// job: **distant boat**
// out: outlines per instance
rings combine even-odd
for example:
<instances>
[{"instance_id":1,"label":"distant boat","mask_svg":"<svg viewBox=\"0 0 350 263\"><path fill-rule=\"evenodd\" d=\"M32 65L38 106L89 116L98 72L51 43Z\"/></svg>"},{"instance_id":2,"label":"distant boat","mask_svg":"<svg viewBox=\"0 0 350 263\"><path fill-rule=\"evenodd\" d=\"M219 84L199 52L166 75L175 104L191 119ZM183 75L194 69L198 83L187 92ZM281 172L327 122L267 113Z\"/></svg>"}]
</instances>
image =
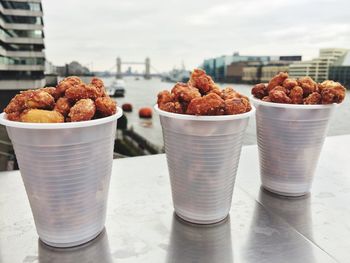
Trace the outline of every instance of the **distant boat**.
<instances>
[{"instance_id":1,"label":"distant boat","mask_svg":"<svg viewBox=\"0 0 350 263\"><path fill-rule=\"evenodd\" d=\"M172 70L168 73L162 77L162 81L173 82L186 82L189 80L190 76L190 71L186 70L183 68L181 69L174 69Z\"/></svg>"},{"instance_id":2,"label":"distant boat","mask_svg":"<svg viewBox=\"0 0 350 263\"><path fill-rule=\"evenodd\" d=\"M124 80L120 79L117 80L112 82L112 84L108 87L107 92L111 97L124 97L125 91L125 87L126 85Z\"/></svg>"}]
</instances>

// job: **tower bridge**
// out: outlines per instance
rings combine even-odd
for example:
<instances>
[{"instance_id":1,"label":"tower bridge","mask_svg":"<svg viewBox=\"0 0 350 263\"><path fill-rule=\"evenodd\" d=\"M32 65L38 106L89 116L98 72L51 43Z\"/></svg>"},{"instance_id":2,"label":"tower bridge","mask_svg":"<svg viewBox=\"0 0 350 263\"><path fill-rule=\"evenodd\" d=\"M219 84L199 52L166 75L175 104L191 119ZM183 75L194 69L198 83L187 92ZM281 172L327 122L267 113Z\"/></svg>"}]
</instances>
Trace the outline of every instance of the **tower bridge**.
<instances>
[{"instance_id":1,"label":"tower bridge","mask_svg":"<svg viewBox=\"0 0 350 263\"><path fill-rule=\"evenodd\" d=\"M144 62L126 61L127 62L122 61L120 57L118 57L116 61L117 70L116 77L118 78L122 78L123 74L121 69L122 65L143 65L145 66L144 77L145 79L149 79L151 78L151 74L150 70L151 66L150 62L150 58L147 57Z\"/></svg>"}]
</instances>

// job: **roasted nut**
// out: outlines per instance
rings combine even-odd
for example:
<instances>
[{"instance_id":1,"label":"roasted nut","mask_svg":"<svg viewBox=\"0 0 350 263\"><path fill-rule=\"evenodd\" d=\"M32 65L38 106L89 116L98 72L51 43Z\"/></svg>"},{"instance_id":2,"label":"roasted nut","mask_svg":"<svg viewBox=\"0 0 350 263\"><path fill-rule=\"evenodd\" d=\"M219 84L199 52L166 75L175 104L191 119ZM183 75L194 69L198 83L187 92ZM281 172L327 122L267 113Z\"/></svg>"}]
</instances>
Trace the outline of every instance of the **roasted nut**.
<instances>
[{"instance_id":1,"label":"roasted nut","mask_svg":"<svg viewBox=\"0 0 350 263\"><path fill-rule=\"evenodd\" d=\"M95 102L96 107L96 111L102 116L104 117L113 115L116 113L117 109L116 102L109 97L99 97L101 98L97 98Z\"/></svg>"},{"instance_id":2,"label":"roasted nut","mask_svg":"<svg viewBox=\"0 0 350 263\"><path fill-rule=\"evenodd\" d=\"M262 98L262 101L268 102L272 102L269 96L266 96Z\"/></svg>"},{"instance_id":3,"label":"roasted nut","mask_svg":"<svg viewBox=\"0 0 350 263\"><path fill-rule=\"evenodd\" d=\"M289 95L290 91L284 87L282 86L277 86L271 90L270 90L269 94L271 91L275 91L278 90L282 91L288 95Z\"/></svg>"},{"instance_id":4,"label":"roasted nut","mask_svg":"<svg viewBox=\"0 0 350 263\"><path fill-rule=\"evenodd\" d=\"M38 89L44 91L48 93L56 100L60 97L60 95L57 91L55 87L46 87L44 88Z\"/></svg>"},{"instance_id":5,"label":"roasted nut","mask_svg":"<svg viewBox=\"0 0 350 263\"><path fill-rule=\"evenodd\" d=\"M219 96L217 94L211 93L202 97L195 98L192 100L188 106L187 110L187 114L198 115L223 115L225 112L225 103L223 99Z\"/></svg>"},{"instance_id":6,"label":"roasted nut","mask_svg":"<svg viewBox=\"0 0 350 263\"><path fill-rule=\"evenodd\" d=\"M100 91L93 85L87 85L83 83L84 84L79 84L72 86L66 90L65 95L65 97L71 100L76 101L83 99L90 99L94 100L100 97Z\"/></svg>"},{"instance_id":7,"label":"roasted nut","mask_svg":"<svg viewBox=\"0 0 350 263\"><path fill-rule=\"evenodd\" d=\"M323 82L319 85L321 91L322 103L323 104L341 103L345 98L346 90L340 83L328 80Z\"/></svg>"},{"instance_id":8,"label":"roasted nut","mask_svg":"<svg viewBox=\"0 0 350 263\"><path fill-rule=\"evenodd\" d=\"M22 122L37 123L60 123L64 122L64 117L59 112L47 110L37 109L31 109L25 111L20 115L20 119Z\"/></svg>"},{"instance_id":9,"label":"roasted nut","mask_svg":"<svg viewBox=\"0 0 350 263\"><path fill-rule=\"evenodd\" d=\"M25 109L25 105L26 97L22 92L21 94L17 94L14 98L12 98L10 102L4 110L4 112L8 114L16 112L20 112L24 110Z\"/></svg>"},{"instance_id":10,"label":"roasted nut","mask_svg":"<svg viewBox=\"0 0 350 263\"><path fill-rule=\"evenodd\" d=\"M268 96L267 87L264 83L260 83L260 84L255 85L251 91L251 94L255 97L259 99L261 99L265 97L266 96Z\"/></svg>"},{"instance_id":11,"label":"roasted nut","mask_svg":"<svg viewBox=\"0 0 350 263\"><path fill-rule=\"evenodd\" d=\"M197 88L195 88L187 84L183 83L176 83L171 92L175 101L182 103L184 102L188 104L192 99L199 97L201 97L201 95Z\"/></svg>"},{"instance_id":12,"label":"roasted nut","mask_svg":"<svg viewBox=\"0 0 350 263\"><path fill-rule=\"evenodd\" d=\"M43 109L51 109L55 106L55 101L53 97L48 93L44 91L40 90L29 90L21 93L24 94L25 98L25 106L26 108Z\"/></svg>"},{"instance_id":13,"label":"roasted nut","mask_svg":"<svg viewBox=\"0 0 350 263\"><path fill-rule=\"evenodd\" d=\"M200 93L204 95L210 92L211 90L216 89L218 88L210 76L207 75L204 70L199 69L195 69L192 73L189 81L188 84L196 88L200 91Z\"/></svg>"},{"instance_id":14,"label":"roasted nut","mask_svg":"<svg viewBox=\"0 0 350 263\"><path fill-rule=\"evenodd\" d=\"M69 76L71 77L68 77L59 82L56 88L56 92L60 95L58 96L64 96L65 91L69 88L76 85L81 84L83 83L81 79L79 77L73 76Z\"/></svg>"},{"instance_id":15,"label":"roasted nut","mask_svg":"<svg viewBox=\"0 0 350 263\"><path fill-rule=\"evenodd\" d=\"M286 93L280 90L271 90L273 91L269 92L269 95L271 102L280 103L288 104L292 103L291 99L288 97Z\"/></svg>"},{"instance_id":16,"label":"roasted nut","mask_svg":"<svg viewBox=\"0 0 350 263\"><path fill-rule=\"evenodd\" d=\"M285 80L286 79L288 78L288 74L284 72L280 72L280 73L276 75L276 76L271 79L267 86L267 89L268 93L270 91L277 86L281 86Z\"/></svg>"},{"instance_id":17,"label":"roasted nut","mask_svg":"<svg viewBox=\"0 0 350 263\"><path fill-rule=\"evenodd\" d=\"M55 111L59 112L65 117L67 116L70 111L71 105L72 104L68 98L62 97L58 99L54 108Z\"/></svg>"},{"instance_id":18,"label":"roasted nut","mask_svg":"<svg viewBox=\"0 0 350 263\"><path fill-rule=\"evenodd\" d=\"M306 97L310 94L314 92L318 91L318 87L317 83L310 78L311 77L306 76L298 79L298 84L303 90L304 97Z\"/></svg>"},{"instance_id":19,"label":"roasted nut","mask_svg":"<svg viewBox=\"0 0 350 263\"><path fill-rule=\"evenodd\" d=\"M289 97L290 97L293 104L302 104L303 102L303 90L300 86L296 86L292 88L290 92Z\"/></svg>"},{"instance_id":20,"label":"roasted nut","mask_svg":"<svg viewBox=\"0 0 350 263\"><path fill-rule=\"evenodd\" d=\"M298 81L296 79L288 78L284 80L282 86L289 90L290 90L296 86L298 85Z\"/></svg>"},{"instance_id":21,"label":"roasted nut","mask_svg":"<svg viewBox=\"0 0 350 263\"><path fill-rule=\"evenodd\" d=\"M93 100L89 99L81 99L71 108L69 113L68 116L72 122L84 121L91 120L95 114L96 110L96 108Z\"/></svg>"},{"instance_id":22,"label":"roasted nut","mask_svg":"<svg viewBox=\"0 0 350 263\"><path fill-rule=\"evenodd\" d=\"M230 115L240 114L243 113L247 112L247 106L246 99L238 98L232 98L234 99L229 99L225 100L225 114Z\"/></svg>"},{"instance_id":23,"label":"roasted nut","mask_svg":"<svg viewBox=\"0 0 350 263\"><path fill-rule=\"evenodd\" d=\"M103 82L101 79L95 77L94 79L93 77L90 83L91 85L95 86L98 91L99 96L102 97L106 97L108 96Z\"/></svg>"},{"instance_id":24,"label":"roasted nut","mask_svg":"<svg viewBox=\"0 0 350 263\"><path fill-rule=\"evenodd\" d=\"M8 114L6 116L8 120L15 121L21 121L20 116L21 115L20 112L14 112L10 113L6 113Z\"/></svg>"},{"instance_id":25,"label":"roasted nut","mask_svg":"<svg viewBox=\"0 0 350 263\"><path fill-rule=\"evenodd\" d=\"M312 93L302 101L304 102L302 103L307 104L311 104L309 105L315 104L319 104L321 101L321 96L318 92L314 92Z\"/></svg>"}]
</instances>

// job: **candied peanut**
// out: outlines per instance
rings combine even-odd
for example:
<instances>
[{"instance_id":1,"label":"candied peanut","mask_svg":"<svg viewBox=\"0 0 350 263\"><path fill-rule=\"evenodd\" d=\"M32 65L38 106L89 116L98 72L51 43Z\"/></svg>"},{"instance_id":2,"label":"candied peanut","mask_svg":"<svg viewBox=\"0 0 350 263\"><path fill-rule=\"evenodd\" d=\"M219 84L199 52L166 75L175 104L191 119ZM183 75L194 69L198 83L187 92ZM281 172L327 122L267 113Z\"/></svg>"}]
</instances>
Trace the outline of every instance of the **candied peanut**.
<instances>
[{"instance_id":1,"label":"candied peanut","mask_svg":"<svg viewBox=\"0 0 350 263\"><path fill-rule=\"evenodd\" d=\"M251 94L255 97L259 99L261 99L265 97L266 96L268 96L267 87L264 83L260 83L260 84L255 85L251 91Z\"/></svg>"},{"instance_id":2,"label":"candied peanut","mask_svg":"<svg viewBox=\"0 0 350 263\"><path fill-rule=\"evenodd\" d=\"M280 103L291 104L292 102L290 98L288 97L286 93L280 90L272 90L269 94L269 95L271 102Z\"/></svg>"},{"instance_id":3,"label":"candied peanut","mask_svg":"<svg viewBox=\"0 0 350 263\"><path fill-rule=\"evenodd\" d=\"M282 72L280 72L280 73L273 77L269 82L267 86L267 90L268 92L270 91L277 86L281 86L285 80L286 79L288 78L288 73Z\"/></svg>"},{"instance_id":4,"label":"candied peanut","mask_svg":"<svg viewBox=\"0 0 350 263\"><path fill-rule=\"evenodd\" d=\"M59 112L47 110L37 109L32 109L25 111L21 114L20 119L22 122L39 123L60 123L64 122L64 117Z\"/></svg>"},{"instance_id":5,"label":"candied peanut","mask_svg":"<svg viewBox=\"0 0 350 263\"><path fill-rule=\"evenodd\" d=\"M72 122L84 121L91 120L95 114L96 110L96 108L93 100L89 99L81 99L71 108L69 113L68 116Z\"/></svg>"},{"instance_id":6,"label":"candied peanut","mask_svg":"<svg viewBox=\"0 0 350 263\"><path fill-rule=\"evenodd\" d=\"M291 99L293 104L302 104L303 102L303 90L300 86L296 86L292 88L290 92L289 96Z\"/></svg>"}]
</instances>

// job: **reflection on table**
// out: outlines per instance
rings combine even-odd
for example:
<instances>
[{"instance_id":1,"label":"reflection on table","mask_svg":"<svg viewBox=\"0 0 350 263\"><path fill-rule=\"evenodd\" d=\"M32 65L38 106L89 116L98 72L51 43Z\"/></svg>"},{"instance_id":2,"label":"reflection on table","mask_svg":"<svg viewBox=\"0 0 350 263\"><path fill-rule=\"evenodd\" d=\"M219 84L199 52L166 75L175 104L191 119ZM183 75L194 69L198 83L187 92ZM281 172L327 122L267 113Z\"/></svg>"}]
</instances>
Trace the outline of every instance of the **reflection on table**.
<instances>
[{"instance_id":1,"label":"reflection on table","mask_svg":"<svg viewBox=\"0 0 350 263\"><path fill-rule=\"evenodd\" d=\"M107 233L104 229L103 231L98 237L91 241L83 245L75 247L69 248L57 248L51 247L39 240L38 243L39 263L68 263L89 262L108 263L112 263L113 261L111 257L108 239Z\"/></svg>"},{"instance_id":2,"label":"reflection on table","mask_svg":"<svg viewBox=\"0 0 350 263\"><path fill-rule=\"evenodd\" d=\"M233 257L231 235L230 218L228 217L223 221L213 225L195 225L184 221L174 214L172 221L172 224L170 236L170 243L167 258L167 263L191 263L195 262L206 263L211 263L215 262L220 263L229 263L233 262Z\"/></svg>"},{"instance_id":3,"label":"reflection on table","mask_svg":"<svg viewBox=\"0 0 350 263\"><path fill-rule=\"evenodd\" d=\"M245 249L249 251L254 251L254 253L245 253L245 260L252 263L259 262L259 257L269 258L269 262L304 262L311 263L320 262L315 259L314 250L306 243L300 241L304 238L296 231L287 230L281 217L275 215L283 214L292 221L304 222L304 227L310 231L311 227L310 205L308 197L296 198L290 198L282 197L267 191L261 188L259 195L260 200L263 205L256 203Z\"/></svg>"},{"instance_id":4,"label":"reflection on table","mask_svg":"<svg viewBox=\"0 0 350 263\"><path fill-rule=\"evenodd\" d=\"M310 193L304 196L298 197L285 197L277 195L268 191L261 187L259 194L258 199L261 204L270 211L280 216L287 222L294 225L298 226L298 230L305 234L309 237L313 237L312 230L312 223L311 202Z\"/></svg>"}]
</instances>

